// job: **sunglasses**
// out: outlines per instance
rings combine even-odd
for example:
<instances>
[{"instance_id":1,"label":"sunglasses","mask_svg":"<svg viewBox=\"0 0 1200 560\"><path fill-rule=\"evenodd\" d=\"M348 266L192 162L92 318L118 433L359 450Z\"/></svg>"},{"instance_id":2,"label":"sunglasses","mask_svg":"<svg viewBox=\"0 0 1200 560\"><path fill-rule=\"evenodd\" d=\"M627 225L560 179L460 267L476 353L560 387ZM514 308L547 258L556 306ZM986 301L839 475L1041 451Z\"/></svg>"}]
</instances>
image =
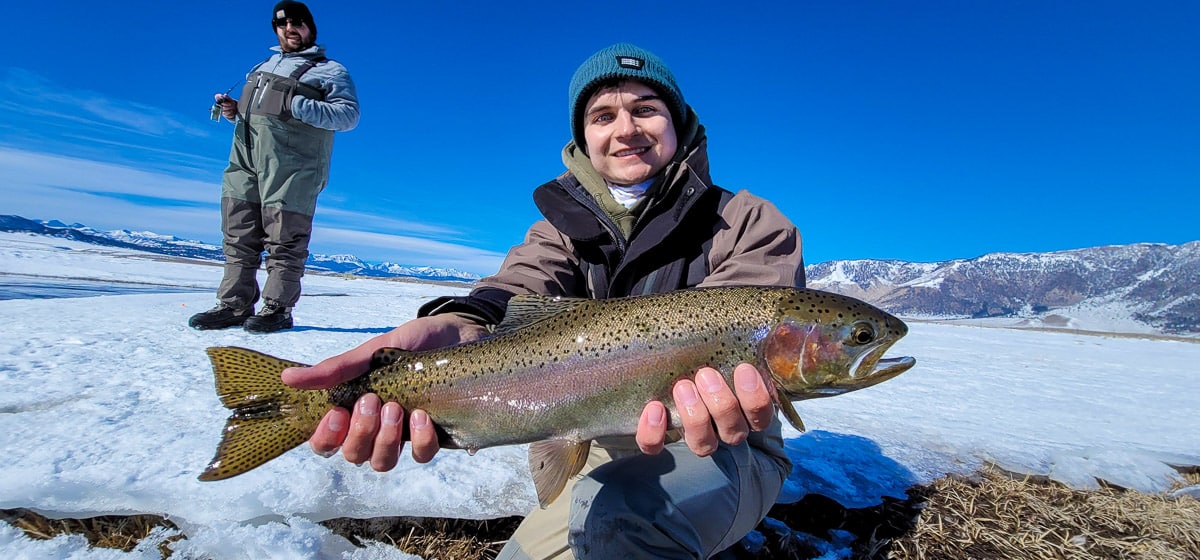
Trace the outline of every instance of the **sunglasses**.
<instances>
[{"instance_id":1,"label":"sunglasses","mask_svg":"<svg viewBox=\"0 0 1200 560\"><path fill-rule=\"evenodd\" d=\"M286 18L278 18L273 20L274 27L283 28L290 24L291 24L293 28L299 28L306 25L306 21L302 19Z\"/></svg>"}]
</instances>

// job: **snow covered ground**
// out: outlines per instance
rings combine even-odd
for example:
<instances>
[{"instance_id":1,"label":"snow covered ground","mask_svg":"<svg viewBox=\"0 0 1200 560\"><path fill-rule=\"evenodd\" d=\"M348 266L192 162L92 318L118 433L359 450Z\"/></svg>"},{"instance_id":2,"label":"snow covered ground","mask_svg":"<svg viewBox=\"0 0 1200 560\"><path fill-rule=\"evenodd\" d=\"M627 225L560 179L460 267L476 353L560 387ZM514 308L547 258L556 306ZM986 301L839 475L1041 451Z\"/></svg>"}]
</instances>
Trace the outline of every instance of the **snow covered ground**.
<instances>
[{"instance_id":1,"label":"snow covered ground","mask_svg":"<svg viewBox=\"0 0 1200 560\"><path fill-rule=\"evenodd\" d=\"M236 329L203 332L186 328L187 316L211 307L220 267L166 260L149 255L24 234L0 233L0 282L20 283L23 278L69 278L177 286L195 291L0 301L0 491L0 508L29 508L53 517L148 513L168 515L189 537L173 544L178 558L412 558L384 544L357 549L315 522L334 517L419 516L479 519L523 514L536 505L522 446L486 449L472 457L457 451L441 452L430 465L416 465L406 458L396 470L383 474L297 449L243 476L216 483L195 480L214 452L226 415L214 393L205 347L236 344L302 362L313 362L347 349L410 318L425 299L467 289L406 282L308 275L293 331L255 336ZM1080 488L1095 487L1097 478L1149 492L1166 491L1179 477L1169 465L1200 465L1199 343L911 322L909 334L890 354L916 356L919 365L893 381L855 393L796 404L810 431L786 433L797 466L783 500L818 491L852 508L874 505L885 495L902 497L906 487L952 473L971 472L988 460L1011 470L1047 475ZM0 522L0 547L6 558L159 558L155 537L133 552L89 549L80 536L32 542L18 530Z\"/></svg>"}]
</instances>

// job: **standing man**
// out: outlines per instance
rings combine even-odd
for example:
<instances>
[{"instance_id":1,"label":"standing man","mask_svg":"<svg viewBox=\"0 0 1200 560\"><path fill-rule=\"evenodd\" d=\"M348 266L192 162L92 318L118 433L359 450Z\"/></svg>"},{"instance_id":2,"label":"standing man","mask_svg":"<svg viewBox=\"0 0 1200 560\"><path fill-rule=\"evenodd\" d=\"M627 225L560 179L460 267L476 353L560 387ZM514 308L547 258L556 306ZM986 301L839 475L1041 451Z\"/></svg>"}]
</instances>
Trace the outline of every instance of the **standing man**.
<instances>
[{"instance_id":1,"label":"standing man","mask_svg":"<svg viewBox=\"0 0 1200 560\"><path fill-rule=\"evenodd\" d=\"M224 173L221 202L223 241L226 263L217 294L217 307L191 317L188 324L195 329L218 329L241 325L247 332L266 333L293 328L291 310L299 299L317 197L327 184L331 160L334 132L352 130L359 121L359 108L354 85L345 66L326 57L324 47L315 44L318 30L309 8L301 2L283 0L272 10L272 25L279 43L276 53L250 70L239 102L225 94L214 95L224 117L237 123L228 165ZM265 249L268 278L260 293L256 275ZM261 297L265 304L256 315L253 307Z\"/></svg>"}]
</instances>

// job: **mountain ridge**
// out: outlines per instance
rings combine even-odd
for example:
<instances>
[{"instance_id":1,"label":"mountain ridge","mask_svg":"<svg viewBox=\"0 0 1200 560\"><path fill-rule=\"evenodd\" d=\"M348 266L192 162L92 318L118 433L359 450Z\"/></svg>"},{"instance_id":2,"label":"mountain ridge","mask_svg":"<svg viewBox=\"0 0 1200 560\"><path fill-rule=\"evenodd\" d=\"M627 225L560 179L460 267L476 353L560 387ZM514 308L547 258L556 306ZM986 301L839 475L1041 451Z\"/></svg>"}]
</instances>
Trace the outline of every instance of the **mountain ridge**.
<instances>
[{"instance_id":1,"label":"mountain ridge","mask_svg":"<svg viewBox=\"0 0 1200 560\"><path fill-rule=\"evenodd\" d=\"M24 232L57 237L105 246L144 251L164 255L215 262L225 262L221 247L196 241L150 232L140 232L128 230L99 231L77 223L68 225L56 220L35 220L13 215L0 215L0 231ZM352 255L340 254L336 255L310 254L305 266L310 271L384 278L392 277L411 278L423 280L471 283L480 279L478 275L453 269L425 266L409 266L386 262L367 262Z\"/></svg>"},{"instance_id":2,"label":"mountain ridge","mask_svg":"<svg viewBox=\"0 0 1200 560\"><path fill-rule=\"evenodd\" d=\"M995 252L972 258L926 263L895 260L836 260L806 266L808 287L844 294L872 303L902 317L962 322L970 324L1171 335L1200 338L1200 240L1182 244L1140 243L1037 253ZM150 232L118 230L103 233L80 224L65 224L56 220L40 221L9 215L0 217L0 231L20 231L210 262L224 262L220 247ZM310 255L309 270L384 278L394 277L469 283L479 280L479 276L446 268L365 262L352 255Z\"/></svg>"},{"instance_id":3,"label":"mountain ridge","mask_svg":"<svg viewBox=\"0 0 1200 560\"><path fill-rule=\"evenodd\" d=\"M913 263L896 260L831 261L806 267L810 287L846 294L871 302L902 316L968 320L1005 324L1010 326L1082 328L1100 321L1145 325L1153 333L1192 336L1200 335L1200 240L1177 245L1146 243L1106 246L1042 253L990 253L975 258L929 263Z\"/></svg>"}]
</instances>

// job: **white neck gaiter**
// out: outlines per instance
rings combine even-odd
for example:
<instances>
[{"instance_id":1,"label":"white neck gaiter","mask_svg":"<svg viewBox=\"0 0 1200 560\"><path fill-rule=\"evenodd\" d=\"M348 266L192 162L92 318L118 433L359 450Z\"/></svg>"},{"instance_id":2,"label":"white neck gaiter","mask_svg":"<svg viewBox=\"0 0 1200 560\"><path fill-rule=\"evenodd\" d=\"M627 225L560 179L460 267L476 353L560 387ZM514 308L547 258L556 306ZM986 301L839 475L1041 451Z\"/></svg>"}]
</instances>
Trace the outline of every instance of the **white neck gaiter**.
<instances>
[{"instance_id":1,"label":"white neck gaiter","mask_svg":"<svg viewBox=\"0 0 1200 560\"><path fill-rule=\"evenodd\" d=\"M645 193L654 181L652 179L633 185L616 185L609 183L608 187L614 199L626 208L632 208Z\"/></svg>"}]
</instances>

